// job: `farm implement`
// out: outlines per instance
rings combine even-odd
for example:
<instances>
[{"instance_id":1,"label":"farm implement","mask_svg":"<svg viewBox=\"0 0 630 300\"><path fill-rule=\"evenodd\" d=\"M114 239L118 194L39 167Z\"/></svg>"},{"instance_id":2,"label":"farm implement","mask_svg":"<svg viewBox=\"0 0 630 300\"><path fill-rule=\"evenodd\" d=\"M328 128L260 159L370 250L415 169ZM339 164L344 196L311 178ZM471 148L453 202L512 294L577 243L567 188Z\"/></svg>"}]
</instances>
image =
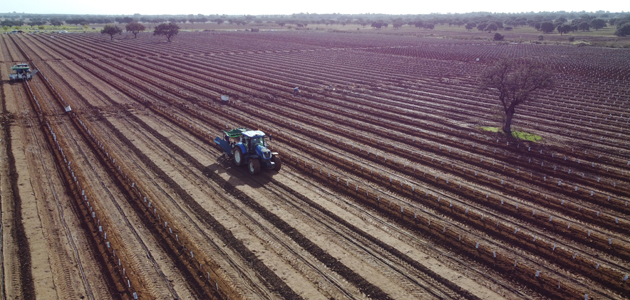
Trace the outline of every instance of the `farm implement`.
<instances>
[{"instance_id":1,"label":"farm implement","mask_svg":"<svg viewBox=\"0 0 630 300\"><path fill-rule=\"evenodd\" d=\"M11 81L24 80L29 80L39 71L37 70L31 70L28 64L24 63L20 64L17 64L10 68L16 72L13 74L9 74L10 79Z\"/></svg>"},{"instance_id":2,"label":"farm implement","mask_svg":"<svg viewBox=\"0 0 630 300\"><path fill-rule=\"evenodd\" d=\"M282 164L281 160L277 152L271 152L267 147L267 143L265 139L266 134L258 130L252 130L245 128L239 128L228 131L223 131L224 137L216 137L213 141L224 151L226 156L233 159L235 166L241 166L247 163L249 171L252 175L260 173L262 167L269 170L280 171Z\"/></svg>"}]
</instances>

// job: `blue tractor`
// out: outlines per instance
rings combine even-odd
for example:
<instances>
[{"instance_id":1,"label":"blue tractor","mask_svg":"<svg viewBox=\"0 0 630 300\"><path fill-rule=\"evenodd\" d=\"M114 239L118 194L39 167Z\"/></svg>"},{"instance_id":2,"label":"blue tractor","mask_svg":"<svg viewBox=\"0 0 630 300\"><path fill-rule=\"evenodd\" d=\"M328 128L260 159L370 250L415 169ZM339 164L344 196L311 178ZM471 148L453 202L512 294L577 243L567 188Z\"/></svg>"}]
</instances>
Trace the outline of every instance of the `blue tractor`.
<instances>
[{"instance_id":1,"label":"blue tractor","mask_svg":"<svg viewBox=\"0 0 630 300\"><path fill-rule=\"evenodd\" d=\"M213 140L225 153L228 157L232 158L236 166L248 165L249 172L252 174L259 174L262 168L276 171L280 171L282 165L282 161L276 152L271 152L267 147L266 135L262 131L256 130L251 130L247 128L239 128L228 131L223 131L224 137L217 137Z\"/></svg>"}]
</instances>

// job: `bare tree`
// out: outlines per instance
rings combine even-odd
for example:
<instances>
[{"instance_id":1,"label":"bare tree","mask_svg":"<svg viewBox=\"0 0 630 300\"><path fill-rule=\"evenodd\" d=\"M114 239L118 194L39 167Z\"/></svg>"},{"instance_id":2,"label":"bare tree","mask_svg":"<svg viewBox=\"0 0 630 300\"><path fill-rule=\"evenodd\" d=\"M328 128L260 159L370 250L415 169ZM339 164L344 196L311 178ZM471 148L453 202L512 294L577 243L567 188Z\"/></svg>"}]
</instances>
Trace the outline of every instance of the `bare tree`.
<instances>
[{"instance_id":1,"label":"bare tree","mask_svg":"<svg viewBox=\"0 0 630 300\"><path fill-rule=\"evenodd\" d=\"M515 110L518 105L531 101L535 91L539 90L552 88L554 84L552 77L552 72L539 64L531 62L525 62L521 64L510 60L502 60L485 71L481 76L481 89L497 96L500 102L500 106L505 114L505 121L503 127L503 131L508 137L512 137L511 125Z\"/></svg>"}]
</instances>

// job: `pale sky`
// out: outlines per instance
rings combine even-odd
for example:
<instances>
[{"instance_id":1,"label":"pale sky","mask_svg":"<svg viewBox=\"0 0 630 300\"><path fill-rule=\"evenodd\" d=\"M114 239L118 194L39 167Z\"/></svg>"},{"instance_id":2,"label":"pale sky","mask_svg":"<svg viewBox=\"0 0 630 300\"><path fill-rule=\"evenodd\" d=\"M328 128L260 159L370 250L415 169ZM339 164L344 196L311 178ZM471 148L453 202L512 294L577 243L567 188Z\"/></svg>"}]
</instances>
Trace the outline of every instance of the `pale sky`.
<instances>
[{"instance_id":1,"label":"pale sky","mask_svg":"<svg viewBox=\"0 0 630 300\"><path fill-rule=\"evenodd\" d=\"M107 0L103 1L85 0L0 0L0 13L13 12L73 14L132 14L137 13L150 15L161 14L217 14L240 15L247 14L258 15L304 13L369 13L402 14L457 13L484 11L491 12L586 11L596 11L600 10L613 12L630 11L630 0L608 0L603 2L588 0L575 1L557 0L495 0L477 1L473 0L427 1L377 0L348 1L330 0L174 0Z\"/></svg>"}]
</instances>

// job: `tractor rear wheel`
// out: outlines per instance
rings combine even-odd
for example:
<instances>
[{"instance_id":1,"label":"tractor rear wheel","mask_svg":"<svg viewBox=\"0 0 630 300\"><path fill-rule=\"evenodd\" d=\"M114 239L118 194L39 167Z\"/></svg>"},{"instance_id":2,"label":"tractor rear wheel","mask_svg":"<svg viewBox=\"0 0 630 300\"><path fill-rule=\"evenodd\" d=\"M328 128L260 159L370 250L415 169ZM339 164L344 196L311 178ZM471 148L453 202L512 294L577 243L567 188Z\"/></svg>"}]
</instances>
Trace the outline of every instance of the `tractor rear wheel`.
<instances>
[{"instance_id":1,"label":"tractor rear wheel","mask_svg":"<svg viewBox=\"0 0 630 300\"><path fill-rule=\"evenodd\" d=\"M249 170L250 174L255 175L259 173L260 173L260 169L261 169L259 160L257 159L250 159L249 162Z\"/></svg>"},{"instance_id":2,"label":"tractor rear wheel","mask_svg":"<svg viewBox=\"0 0 630 300\"><path fill-rule=\"evenodd\" d=\"M275 166L273 170L277 172L281 170L282 165L282 161L281 161L280 157L276 156L273 156L271 160L273 163L274 161Z\"/></svg>"},{"instance_id":3,"label":"tractor rear wheel","mask_svg":"<svg viewBox=\"0 0 630 300\"><path fill-rule=\"evenodd\" d=\"M241 151L240 147L236 146L234 150L234 162L236 166L242 166L243 164L244 156L242 152Z\"/></svg>"}]
</instances>

